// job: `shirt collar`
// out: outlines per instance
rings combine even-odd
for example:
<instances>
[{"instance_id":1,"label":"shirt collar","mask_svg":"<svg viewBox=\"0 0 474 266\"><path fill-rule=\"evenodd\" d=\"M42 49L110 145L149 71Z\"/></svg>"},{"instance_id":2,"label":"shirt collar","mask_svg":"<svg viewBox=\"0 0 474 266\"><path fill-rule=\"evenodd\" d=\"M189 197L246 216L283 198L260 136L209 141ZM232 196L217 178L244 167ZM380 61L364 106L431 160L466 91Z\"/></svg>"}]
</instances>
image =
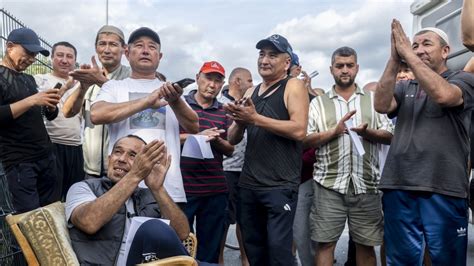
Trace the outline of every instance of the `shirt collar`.
<instances>
[{"instance_id":1,"label":"shirt collar","mask_svg":"<svg viewBox=\"0 0 474 266\"><path fill-rule=\"evenodd\" d=\"M332 88L328 93L329 98L333 98L338 97L338 95L335 90L335 86L334 84ZM355 94L365 95L365 93L356 83L355 85L356 87Z\"/></svg>"},{"instance_id":2,"label":"shirt collar","mask_svg":"<svg viewBox=\"0 0 474 266\"><path fill-rule=\"evenodd\" d=\"M222 95L231 100L231 101L235 101L235 98L229 94L229 89L227 88L222 90Z\"/></svg>"}]
</instances>

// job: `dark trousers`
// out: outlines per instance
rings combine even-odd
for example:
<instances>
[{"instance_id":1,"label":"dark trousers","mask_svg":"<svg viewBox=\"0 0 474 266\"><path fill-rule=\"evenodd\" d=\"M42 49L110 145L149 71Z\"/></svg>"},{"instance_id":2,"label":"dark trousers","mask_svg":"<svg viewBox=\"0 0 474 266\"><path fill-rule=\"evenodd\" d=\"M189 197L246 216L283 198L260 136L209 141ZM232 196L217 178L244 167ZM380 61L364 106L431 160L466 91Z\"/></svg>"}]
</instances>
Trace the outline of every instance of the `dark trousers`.
<instances>
[{"instance_id":1,"label":"dark trousers","mask_svg":"<svg viewBox=\"0 0 474 266\"><path fill-rule=\"evenodd\" d=\"M132 242L127 259L127 265L133 265L158 259L161 259L181 255L189 255L176 233L172 228L160 220L153 219L145 222L139 227Z\"/></svg>"},{"instance_id":2,"label":"dark trousers","mask_svg":"<svg viewBox=\"0 0 474 266\"><path fill-rule=\"evenodd\" d=\"M9 168L6 173L9 189L11 193L13 206L16 212L21 213L26 212L51 203L60 200L60 188L57 183L57 174L55 156L51 154L48 157L34 162L21 163Z\"/></svg>"},{"instance_id":3,"label":"dark trousers","mask_svg":"<svg viewBox=\"0 0 474 266\"><path fill-rule=\"evenodd\" d=\"M196 236L198 241L198 245L196 258L201 261L213 263L218 263L220 251L220 245L224 232L227 215L226 210L228 198L227 192L215 195L207 196L188 196L185 209L185 213L188 219L190 227L193 228L194 220L196 217Z\"/></svg>"},{"instance_id":4,"label":"dark trousers","mask_svg":"<svg viewBox=\"0 0 474 266\"><path fill-rule=\"evenodd\" d=\"M238 183L240 176L241 172L233 171L224 171L227 185L229 191L228 198L228 204L226 209L227 213L227 225L234 224L236 223L236 211L237 197Z\"/></svg>"},{"instance_id":5,"label":"dark trousers","mask_svg":"<svg viewBox=\"0 0 474 266\"><path fill-rule=\"evenodd\" d=\"M251 265L292 265L294 261L292 250L293 231L292 227L297 204L298 191L294 189L255 190L239 188L237 210L237 221L240 225L245 250L248 258Z\"/></svg>"},{"instance_id":6,"label":"dark trousers","mask_svg":"<svg viewBox=\"0 0 474 266\"><path fill-rule=\"evenodd\" d=\"M83 156L82 145L76 146L65 145L53 143L53 147L54 146L53 150L56 157L57 166L58 172L58 181L57 181L61 188L61 199L65 201L68 190L75 183L84 180L85 176L84 167L84 161Z\"/></svg>"}]
</instances>

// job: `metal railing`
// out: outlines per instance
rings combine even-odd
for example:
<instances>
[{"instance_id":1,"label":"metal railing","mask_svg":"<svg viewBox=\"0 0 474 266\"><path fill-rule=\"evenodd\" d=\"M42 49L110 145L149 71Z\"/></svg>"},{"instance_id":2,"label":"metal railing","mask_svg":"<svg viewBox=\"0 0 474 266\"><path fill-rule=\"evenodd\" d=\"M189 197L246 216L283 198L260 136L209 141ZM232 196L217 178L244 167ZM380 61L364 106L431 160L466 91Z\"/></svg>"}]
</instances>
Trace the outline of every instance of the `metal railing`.
<instances>
[{"instance_id":1,"label":"metal railing","mask_svg":"<svg viewBox=\"0 0 474 266\"><path fill-rule=\"evenodd\" d=\"M2 7L0 10L1 21L0 30L0 59L3 58L3 54L6 48L6 41L9 33L13 30L18 28L27 27L26 25L9 13ZM35 61L25 72L32 75L36 74L45 73L49 73L52 69L50 60L46 57L41 54L38 54ZM39 36L40 43L42 47L51 51L52 45Z\"/></svg>"}]
</instances>

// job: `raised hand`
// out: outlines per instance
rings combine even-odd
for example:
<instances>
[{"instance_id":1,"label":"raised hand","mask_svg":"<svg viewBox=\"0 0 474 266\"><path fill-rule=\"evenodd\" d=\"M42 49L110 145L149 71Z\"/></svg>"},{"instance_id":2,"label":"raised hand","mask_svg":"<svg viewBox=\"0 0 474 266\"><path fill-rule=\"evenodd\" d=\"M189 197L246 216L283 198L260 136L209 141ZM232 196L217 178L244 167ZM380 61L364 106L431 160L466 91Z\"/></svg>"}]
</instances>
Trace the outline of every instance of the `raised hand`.
<instances>
[{"instance_id":1,"label":"raised hand","mask_svg":"<svg viewBox=\"0 0 474 266\"><path fill-rule=\"evenodd\" d=\"M346 133L347 133L347 129L345 125L345 122L351 118L356 112L356 109L345 114L337 124L335 128L334 127L334 131L336 135L340 135Z\"/></svg>"},{"instance_id":2,"label":"raised hand","mask_svg":"<svg viewBox=\"0 0 474 266\"><path fill-rule=\"evenodd\" d=\"M165 148L160 159L153 167L150 173L145 179L145 184L153 191L159 191L163 186L166 175L170 167L172 158L171 159L171 155L168 155L166 147Z\"/></svg>"},{"instance_id":3,"label":"raised hand","mask_svg":"<svg viewBox=\"0 0 474 266\"><path fill-rule=\"evenodd\" d=\"M175 83L174 83L167 82L162 85L160 94L167 102L171 103L178 100L181 96L183 93L183 88L182 88L178 85Z\"/></svg>"},{"instance_id":4,"label":"raised hand","mask_svg":"<svg viewBox=\"0 0 474 266\"><path fill-rule=\"evenodd\" d=\"M405 33L399 21L395 19L394 19L392 23L392 33L395 44L395 47L399 56L403 59L406 59L406 56L413 52L413 51L411 47L411 43L409 39Z\"/></svg>"},{"instance_id":5,"label":"raised hand","mask_svg":"<svg viewBox=\"0 0 474 266\"><path fill-rule=\"evenodd\" d=\"M164 143L161 144L163 148L162 152L159 156L158 160L153 167L150 173L145 179L145 183L152 191L156 191L161 189L163 186L164 181L168 170L171 164L171 155L168 155L167 150L167 149Z\"/></svg>"},{"instance_id":6,"label":"raised hand","mask_svg":"<svg viewBox=\"0 0 474 266\"><path fill-rule=\"evenodd\" d=\"M392 21L391 28L392 26L391 35L390 33L391 41L391 59L395 61L396 62L400 62L401 60L397 50L396 47L395 39L394 34L394 21Z\"/></svg>"},{"instance_id":7,"label":"raised hand","mask_svg":"<svg viewBox=\"0 0 474 266\"><path fill-rule=\"evenodd\" d=\"M82 86L87 88L95 84L97 84L100 86L107 81L107 79L103 71L98 65L96 61L95 56L91 56L91 65L85 64L81 65L81 67L70 72L69 71L69 75L73 77L76 80L81 82Z\"/></svg>"},{"instance_id":8,"label":"raised hand","mask_svg":"<svg viewBox=\"0 0 474 266\"><path fill-rule=\"evenodd\" d=\"M163 154L166 148L163 141L155 140L144 146L140 152L137 155L134 160L134 162L129 173L137 177L141 180L145 179L149 175L156 163L163 159Z\"/></svg>"}]
</instances>

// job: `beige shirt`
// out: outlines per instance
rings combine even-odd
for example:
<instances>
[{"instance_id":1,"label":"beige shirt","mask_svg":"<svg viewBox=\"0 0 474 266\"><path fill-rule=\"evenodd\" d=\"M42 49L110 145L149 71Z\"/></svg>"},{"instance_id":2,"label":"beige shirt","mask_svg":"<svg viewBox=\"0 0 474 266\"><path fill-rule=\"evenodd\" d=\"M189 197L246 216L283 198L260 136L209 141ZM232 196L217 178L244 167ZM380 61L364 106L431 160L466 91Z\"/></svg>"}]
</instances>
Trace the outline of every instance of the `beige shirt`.
<instances>
[{"instance_id":1,"label":"beige shirt","mask_svg":"<svg viewBox=\"0 0 474 266\"><path fill-rule=\"evenodd\" d=\"M84 169L87 174L97 175L101 175L101 165L103 165L103 170L107 169L108 146L109 142L108 125L96 125L92 124L90 117L91 106L102 88L96 85L92 85L85 94L83 114L85 121L83 150L84 160ZM108 74L107 77L110 80L122 80L129 77L131 73L130 68L122 65L114 71Z\"/></svg>"},{"instance_id":2,"label":"beige shirt","mask_svg":"<svg viewBox=\"0 0 474 266\"><path fill-rule=\"evenodd\" d=\"M79 83L72 88L66 91L60 100L59 104L57 106L59 109L58 116L54 120L50 121L45 119L45 126L52 142L58 144L73 146L78 146L82 144L82 132L83 120L82 116L78 114L70 118L65 118L62 111L66 99L79 87ZM66 84L66 79L57 77L50 73L46 74L39 74L34 76L36 82L38 86L38 90L42 91L53 88L58 82L62 84Z\"/></svg>"}]
</instances>

